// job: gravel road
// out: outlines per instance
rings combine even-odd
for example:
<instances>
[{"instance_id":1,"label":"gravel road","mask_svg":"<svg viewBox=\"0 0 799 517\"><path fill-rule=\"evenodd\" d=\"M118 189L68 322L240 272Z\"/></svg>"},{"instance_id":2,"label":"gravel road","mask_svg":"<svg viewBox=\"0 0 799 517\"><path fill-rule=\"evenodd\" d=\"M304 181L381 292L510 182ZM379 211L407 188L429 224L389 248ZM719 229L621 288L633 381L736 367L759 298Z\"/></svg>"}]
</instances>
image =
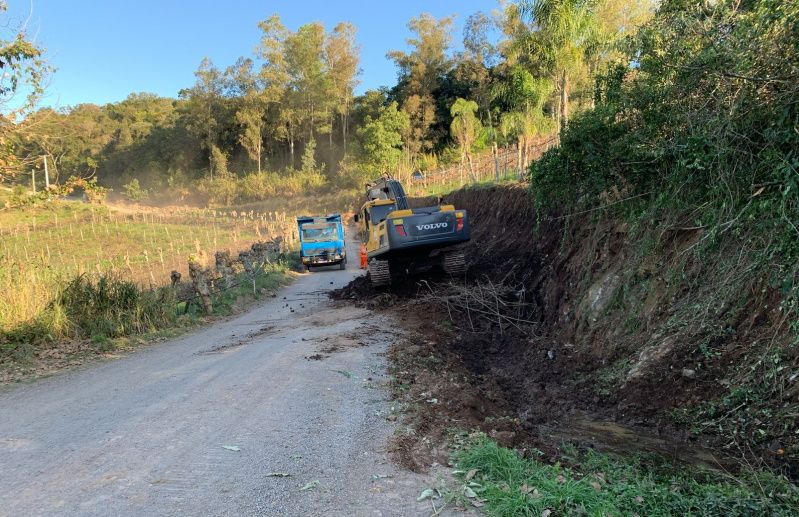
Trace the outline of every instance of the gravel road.
<instances>
[{"instance_id":1,"label":"gravel road","mask_svg":"<svg viewBox=\"0 0 799 517\"><path fill-rule=\"evenodd\" d=\"M416 503L417 495L432 482L430 478L398 469L387 458L385 447L397 425L386 420L393 404L381 383L386 380L384 354L393 336L380 330L373 315L362 309L334 304L327 299L326 291L342 286L360 273L353 259L346 270L319 270L301 277L271 301L230 320L116 360L102 362L31 383L0 389L0 516L81 515L430 515L430 502Z\"/></svg>"}]
</instances>

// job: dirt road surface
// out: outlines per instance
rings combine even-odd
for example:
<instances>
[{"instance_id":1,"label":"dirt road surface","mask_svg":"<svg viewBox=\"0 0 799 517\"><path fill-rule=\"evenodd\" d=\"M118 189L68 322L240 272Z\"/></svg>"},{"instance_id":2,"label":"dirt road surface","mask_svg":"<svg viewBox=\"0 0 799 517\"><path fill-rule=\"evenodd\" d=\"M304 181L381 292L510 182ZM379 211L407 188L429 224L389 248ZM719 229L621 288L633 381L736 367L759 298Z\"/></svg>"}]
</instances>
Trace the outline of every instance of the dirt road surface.
<instances>
[{"instance_id":1,"label":"dirt road surface","mask_svg":"<svg viewBox=\"0 0 799 517\"><path fill-rule=\"evenodd\" d=\"M104 362L28 384L0 389L0 516L77 515L430 515L430 502L416 503L416 498L432 481L427 477L399 469L388 460L385 447L397 424L385 420L393 405L382 382L386 380L384 353L391 339L365 310L329 302L325 292L344 285L360 272L352 259L346 271L317 271L303 276L271 301L230 320L116 360Z\"/></svg>"}]
</instances>

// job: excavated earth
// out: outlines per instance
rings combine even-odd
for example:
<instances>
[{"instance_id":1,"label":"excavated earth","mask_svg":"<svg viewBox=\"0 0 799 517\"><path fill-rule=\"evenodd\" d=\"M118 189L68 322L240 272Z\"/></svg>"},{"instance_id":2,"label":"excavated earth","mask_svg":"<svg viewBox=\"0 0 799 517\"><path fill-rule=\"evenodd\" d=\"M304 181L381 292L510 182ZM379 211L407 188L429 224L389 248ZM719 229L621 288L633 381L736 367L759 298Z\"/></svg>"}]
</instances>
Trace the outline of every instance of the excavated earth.
<instances>
[{"instance_id":1,"label":"excavated earth","mask_svg":"<svg viewBox=\"0 0 799 517\"><path fill-rule=\"evenodd\" d=\"M625 225L587 216L538 222L526 185L459 190L443 200L469 211L473 234L466 248L469 269L465 279L429 278L403 282L389 290L374 290L365 276L334 292L333 297L378 310L391 312L410 331L408 339L390 349L395 396L406 402L408 432L394 437L394 458L412 470L422 471L433 462L445 463L460 430L481 430L505 445L522 450L536 449L556 460L559 446L565 442L606 450L655 452L689 463L736 468L740 460L720 448L720 438L709 433L690 433L671 418L674 411L718 396L724 389L724 379L754 339L779 331L775 300L753 299L724 341L715 344L720 358L712 364L705 364L697 352L697 336L671 331L668 324L675 302L690 293L669 288L660 269L698 239L691 233L674 235L652 258L634 262L638 275L649 276L651 289L636 292L643 323L630 329L626 324L628 316L614 306L629 275L634 247ZM513 308L512 319L500 324L490 310L465 310L450 302L479 287L502 291L495 301ZM797 477L796 456L782 452L796 446L795 438L788 437L752 451L750 457ZM764 298L775 296L765 289Z\"/></svg>"}]
</instances>

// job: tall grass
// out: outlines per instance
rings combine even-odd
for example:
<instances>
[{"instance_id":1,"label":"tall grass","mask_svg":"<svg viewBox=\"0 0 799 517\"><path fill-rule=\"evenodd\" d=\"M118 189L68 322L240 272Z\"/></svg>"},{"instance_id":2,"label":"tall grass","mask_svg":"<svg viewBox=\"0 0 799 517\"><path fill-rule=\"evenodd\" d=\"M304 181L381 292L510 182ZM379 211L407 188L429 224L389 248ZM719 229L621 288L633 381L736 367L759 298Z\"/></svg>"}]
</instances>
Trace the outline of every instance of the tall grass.
<instances>
[{"instance_id":1,"label":"tall grass","mask_svg":"<svg viewBox=\"0 0 799 517\"><path fill-rule=\"evenodd\" d=\"M109 275L92 276L83 274L69 280L55 279L49 291L39 293L42 297L41 307L37 308L34 316L0 330L0 363L26 361L32 358L36 350L62 340L90 340L98 345L101 352L114 347L110 340L158 331L179 325L186 314L190 320L200 313L199 304L191 305L190 301L179 299L178 290L172 286L144 287L134 282ZM253 295L252 282L241 272L234 289L221 290L213 294L213 303L216 314L229 314L238 298ZM256 293L275 290L284 283L293 264L291 256L268 265L256 279Z\"/></svg>"},{"instance_id":2,"label":"tall grass","mask_svg":"<svg viewBox=\"0 0 799 517\"><path fill-rule=\"evenodd\" d=\"M195 253L211 256L218 249L248 249L252 242L281 236L290 238L293 231L293 217L276 210L265 212L254 210L205 210L181 208L157 209L128 208L116 209L79 203L53 201L43 205L0 211L0 349L17 357L27 356L38 344L66 339L105 338L140 333L174 323L175 302L172 290L161 288L170 284L170 271L175 270L188 279L187 258Z\"/></svg>"},{"instance_id":3,"label":"tall grass","mask_svg":"<svg viewBox=\"0 0 799 517\"><path fill-rule=\"evenodd\" d=\"M13 209L0 212L0 331L8 330L35 319L54 298L60 286L71 279L83 275L98 277L106 274L150 288L168 284L171 270L176 270L187 276L187 260L190 255L204 252L210 254L219 249L231 248L235 251L249 246L252 242L290 233L293 229L293 220L286 213L230 210L225 211L182 209L112 211L106 208L75 203L52 202L47 205L24 209Z\"/></svg>"}]
</instances>

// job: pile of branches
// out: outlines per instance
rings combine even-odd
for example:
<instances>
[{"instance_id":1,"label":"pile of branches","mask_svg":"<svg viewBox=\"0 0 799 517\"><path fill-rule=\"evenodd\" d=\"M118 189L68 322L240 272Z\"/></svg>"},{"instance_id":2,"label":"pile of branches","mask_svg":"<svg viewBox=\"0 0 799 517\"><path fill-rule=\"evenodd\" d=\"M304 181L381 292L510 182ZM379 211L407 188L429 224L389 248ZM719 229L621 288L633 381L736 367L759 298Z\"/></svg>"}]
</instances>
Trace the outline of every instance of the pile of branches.
<instances>
[{"instance_id":1,"label":"pile of branches","mask_svg":"<svg viewBox=\"0 0 799 517\"><path fill-rule=\"evenodd\" d=\"M488 331L496 331L501 335L512 329L524 332L523 327L535 326L536 305L528 301L528 291L523 287L513 287L492 281L486 278L482 281L467 285L453 283L432 285L424 281L427 292L421 296L420 300L445 308L452 323L460 330L474 333Z\"/></svg>"}]
</instances>

